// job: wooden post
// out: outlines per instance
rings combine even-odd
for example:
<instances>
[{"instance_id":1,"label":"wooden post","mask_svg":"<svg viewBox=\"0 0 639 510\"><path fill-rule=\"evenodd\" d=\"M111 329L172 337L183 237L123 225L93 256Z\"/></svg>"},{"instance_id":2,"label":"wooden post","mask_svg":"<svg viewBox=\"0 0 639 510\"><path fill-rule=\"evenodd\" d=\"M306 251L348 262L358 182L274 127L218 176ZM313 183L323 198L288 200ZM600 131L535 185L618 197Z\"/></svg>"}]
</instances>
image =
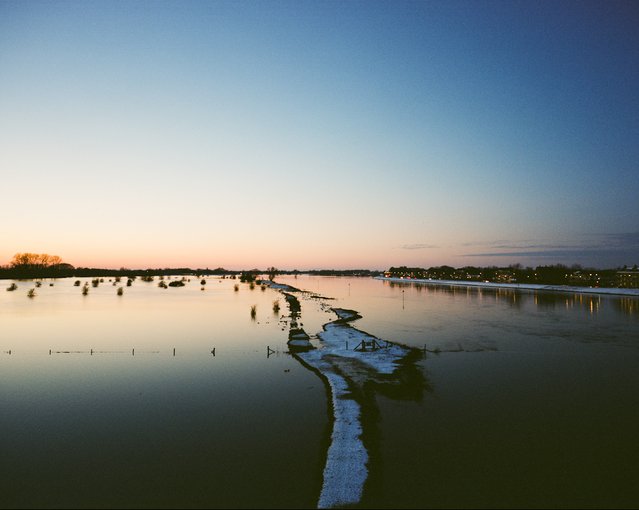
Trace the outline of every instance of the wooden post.
<instances>
[{"instance_id":1,"label":"wooden post","mask_svg":"<svg viewBox=\"0 0 639 510\"><path fill-rule=\"evenodd\" d=\"M52 353L52 351L50 348L49 350L49 355L53 354Z\"/></svg>"},{"instance_id":2,"label":"wooden post","mask_svg":"<svg viewBox=\"0 0 639 510\"><path fill-rule=\"evenodd\" d=\"M173 349L173 354L174 358L176 354L176 350L174 347Z\"/></svg>"},{"instance_id":3,"label":"wooden post","mask_svg":"<svg viewBox=\"0 0 639 510\"><path fill-rule=\"evenodd\" d=\"M90 350L90 354L92 357L93 351L93 349Z\"/></svg>"},{"instance_id":4,"label":"wooden post","mask_svg":"<svg viewBox=\"0 0 639 510\"><path fill-rule=\"evenodd\" d=\"M135 350L133 347L132 352L132 356L136 355L135 354Z\"/></svg>"},{"instance_id":5,"label":"wooden post","mask_svg":"<svg viewBox=\"0 0 639 510\"><path fill-rule=\"evenodd\" d=\"M216 354L216 348L213 348L211 352L211 353L214 357Z\"/></svg>"}]
</instances>

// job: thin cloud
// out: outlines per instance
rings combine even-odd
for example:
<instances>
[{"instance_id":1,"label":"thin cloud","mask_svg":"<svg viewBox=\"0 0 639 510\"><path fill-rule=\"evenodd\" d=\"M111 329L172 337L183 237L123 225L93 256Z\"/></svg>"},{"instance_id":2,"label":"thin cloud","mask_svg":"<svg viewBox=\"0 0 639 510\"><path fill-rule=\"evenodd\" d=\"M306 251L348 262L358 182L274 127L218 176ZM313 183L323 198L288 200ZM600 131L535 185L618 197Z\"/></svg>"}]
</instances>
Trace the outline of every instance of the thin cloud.
<instances>
[{"instance_id":1,"label":"thin cloud","mask_svg":"<svg viewBox=\"0 0 639 510\"><path fill-rule=\"evenodd\" d=\"M628 233L602 234L600 235L604 238L604 242L606 246L614 246L626 248L639 248L639 232L630 232Z\"/></svg>"},{"instance_id":2,"label":"thin cloud","mask_svg":"<svg viewBox=\"0 0 639 510\"><path fill-rule=\"evenodd\" d=\"M548 250L510 252L498 252L482 253L464 254L463 257L558 257L558 256L562 257L576 255L581 255L585 253L585 250L569 249L565 250L557 249L550 249Z\"/></svg>"},{"instance_id":3,"label":"thin cloud","mask_svg":"<svg viewBox=\"0 0 639 510\"><path fill-rule=\"evenodd\" d=\"M401 245L401 249L406 250L415 250L434 249L439 247L436 245L420 243L416 243L414 244L406 244L402 246Z\"/></svg>"}]
</instances>

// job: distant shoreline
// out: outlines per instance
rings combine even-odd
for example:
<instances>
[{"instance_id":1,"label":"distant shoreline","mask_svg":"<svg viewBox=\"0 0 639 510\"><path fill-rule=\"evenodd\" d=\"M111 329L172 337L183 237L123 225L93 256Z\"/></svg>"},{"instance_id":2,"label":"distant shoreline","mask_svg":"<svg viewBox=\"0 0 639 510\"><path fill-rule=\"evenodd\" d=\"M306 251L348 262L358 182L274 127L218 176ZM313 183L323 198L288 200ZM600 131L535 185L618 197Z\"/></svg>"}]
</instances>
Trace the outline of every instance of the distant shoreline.
<instances>
[{"instance_id":1,"label":"distant shoreline","mask_svg":"<svg viewBox=\"0 0 639 510\"><path fill-rule=\"evenodd\" d=\"M447 280L423 279L388 277L380 276L374 279L396 283L415 283L429 285L452 286L478 287L483 288L501 288L515 290L523 290L589 294L595 294L634 297L639 297L639 289L615 288L600 288L559 285L528 284L485 282L469 281Z\"/></svg>"}]
</instances>

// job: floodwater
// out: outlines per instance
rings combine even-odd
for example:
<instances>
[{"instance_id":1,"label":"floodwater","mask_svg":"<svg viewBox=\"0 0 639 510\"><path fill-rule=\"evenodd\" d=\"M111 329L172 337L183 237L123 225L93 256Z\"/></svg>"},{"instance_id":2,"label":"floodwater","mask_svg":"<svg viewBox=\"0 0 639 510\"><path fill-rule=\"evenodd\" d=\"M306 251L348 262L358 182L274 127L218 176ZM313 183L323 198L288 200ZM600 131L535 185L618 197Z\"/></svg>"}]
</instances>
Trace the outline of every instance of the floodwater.
<instances>
[{"instance_id":1,"label":"floodwater","mask_svg":"<svg viewBox=\"0 0 639 510\"><path fill-rule=\"evenodd\" d=\"M236 280L207 278L204 286L194 277L181 288L159 289L157 276L154 282L135 281L131 287L106 280L96 288L91 287L86 297L71 279L45 280L32 300L26 295L35 282L21 281L14 293L3 290L12 282L2 281L0 296L0 508L82 507L107 508L315 507L319 493L328 432L327 400L323 383L286 353L287 331L271 308L277 298L286 312L285 302L276 290L252 289ZM250 316L250 306L257 305L255 321ZM122 297L115 294L119 285L125 287ZM267 346L276 351L267 357Z\"/></svg>"},{"instance_id":2,"label":"floodwater","mask_svg":"<svg viewBox=\"0 0 639 510\"><path fill-rule=\"evenodd\" d=\"M637 507L639 503L639 324L639 298L549 293L392 283L366 278L298 277L283 277L277 280L335 299L331 305L358 310L364 317L352 325L380 338L427 350L424 358L417 362L420 376L411 378L402 391L386 392L373 390L364 425L372 460L362 507L428 508L489 507ZM314 327L326 318L311 301L302 302L302 318Z\"/></svg>"},{"instance_id":3,"label":"floodwater","mask_svg":"<svg viewBox=\"0 0 639 510\"><path fill-rule=\"evenodd\" d=\"M272 302L278 298L286 314L285 301L276 290L255 288L231 279L207 278L203 289L195 277L182 288L160 289L155 282L136 281L119 296L108 278L85 297L71 279L44 281L33 300L26 296L34 282L19 282L16 292L0 291L0 508L30 507L188 507L316 507L329 434L326 390L319 378L286 354L287 325L272 313ZM362 507L637 507L639 503L639 299L389 283L370 278L280 277L279 281L335 299L327 304L357 310L364 316L352 325L381 338L426 350L425 357L402 369L400 378L363 386L364 437L371 459ZM303 327L311 335L336 317L314 299L301 299ZM255 321L250 316L250 306L258 306Z\"/></svg>"}]
</instances>

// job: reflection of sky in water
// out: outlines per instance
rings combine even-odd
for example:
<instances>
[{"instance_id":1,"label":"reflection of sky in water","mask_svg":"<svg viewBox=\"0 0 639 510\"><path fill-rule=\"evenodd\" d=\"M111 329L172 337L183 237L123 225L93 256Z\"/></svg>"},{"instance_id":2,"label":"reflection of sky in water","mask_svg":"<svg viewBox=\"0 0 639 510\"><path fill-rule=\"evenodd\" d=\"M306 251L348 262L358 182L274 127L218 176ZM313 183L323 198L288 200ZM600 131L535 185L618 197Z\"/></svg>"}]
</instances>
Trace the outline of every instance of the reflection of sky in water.
<instances>
[{"instance_id":1,"label":"reflection of sky in water","mask_svg":"<svg viewBox=\"0 0 639 510\"><path fill-rule=\"evenodd\" d=\"M241 284L239 293L232 290L236 281L210 278L203 292L197 279L180 288L159 289L156 282L135 282L120 298L108 280L84 297L71 280L58 280L54 287L42 286L32 301L26 295L28 282L19 282L19 290L0 294L0 384L1 506L145 506L149 507L216 506L314 506L319 490L325 428L327 424L325 388L320 380L284 353L287 336L272 311L272 303L280 294ZM48 349L85 351L80 354L48 354ZM250 306L257 304L256 322L250 319ZM266 345L278 352L266 358ZM287 490L272 490L286 480ZM103 351L91 356L89 350Z\"/></svg>"},{"instance_id":2,"label":"reflection of sky in water","mask_svg":"<svg viewBox=\"0 0 639 510\"><path fill-rule=\"evenodd\" d=\"M442 351L419 362L429 386L424 399L411 402L378 395L379 423L369 424L377 429L377 454L383 459L372 474L364 505L387 507L592 507L637 506L639 490L634 478L639 471L639 443L635 440L639 424L637 400L639 393L639 319L637 299L552 293L514 292L504 290L391 284L368 279L298 277L287 282L337 299L334 305L358 310L364 317L353 325L382 338Z\"/></svg>"},{"instance_id":3,"label":"reflection of sky in water","mask_svg":"<svg viewBox=\"0 0 639 510\"><path fill-rule=\"evenodd\" d=\"M356 326L385 339L398 341L419 347L440 347L459 342L487 342L491 345L512 348L541 349L557 338L583 342L604 342L639 347L639 298L553 293L516 292L505 289L490 289L389 283L366 278L316 278L299 276L297 280L288 276L285 282L328 296L336 297L335 306L357 309L363 316ZM551 348L555 349L559 346L554 343Z\"/></svg>"},{"instance_id":4,"label":"reflection of sky in water","mask_svg":"<svg viewBox=\"0 0 639 510\"><path fill-rule=\"evenodd\" d=\"M37 290L38 295L32 299L26 298L27 282L19 282L19 290L0 294L0 316L3 326L0 347L18 352L38 352L52 348L60 350L94 349L99 350L128 350L135 348L142 350L166 350L175 347L180 351L209 352L213 346L221 350L245 350L250 346L262 345L265 340L272 339L272 344L285 345L286 336L282 334L272 310L272 301L281 297L269 289L261 291L259 286L250 291L247 285L241 284L239 293L232 290L236 280L209 279L204 291L200 290L199 280L193 279L185 287L160 289L155 282L143 282L138 279L131 287L124 287L124 296L116 296L116 287L107 281L96 288L90 288L89 296L82 296L80 287L75 287L72 280L59 280L54 287L44 286ZM257 320L259 327L250 320L250 305L257 305Z\"/></svg>"},{"instance_id":5,"label":"reflection of sky in water","mask_svg":"<svg viewBox=\"0 0 639 510\"><path fill-rule=\"evenodd\" d=\"M33 301L26 297L28 282L20 282L18 291L0 293L0 442L2 449L0 506L86 506L97 501L106 506L314 506L319 489L326 435L326 396L322 382L284 353L266 359L266 345L285 351L286 333L271 309L280 294L242 285L238 293L233 292L235 281L210 279L204 292L194 278L185 288L165 289L137 280L121 298L107 281L84 298L69 279L41 287ZM622 506L639 498L632 474L639 472L639 445L634 438L639 425L636 397L639 392L639 319L637 299L389 284L370 279L298 277L277 280L336 299L327 304L358 310L364 317L353 325L382 338L442 351L417 363L424 376L406 380L426 382L424 395L408 401L381 387L369 396L379 409L379 421L367 426L380 462L373 465L364 505L396 507L489 506ZM310 335L332 318L317 300L302 299L302 323ZM48 354L48 349L118 351L112 354ZM250 320L250 306L257 304L257 321Z\"/></svg>"}]
</instances>

